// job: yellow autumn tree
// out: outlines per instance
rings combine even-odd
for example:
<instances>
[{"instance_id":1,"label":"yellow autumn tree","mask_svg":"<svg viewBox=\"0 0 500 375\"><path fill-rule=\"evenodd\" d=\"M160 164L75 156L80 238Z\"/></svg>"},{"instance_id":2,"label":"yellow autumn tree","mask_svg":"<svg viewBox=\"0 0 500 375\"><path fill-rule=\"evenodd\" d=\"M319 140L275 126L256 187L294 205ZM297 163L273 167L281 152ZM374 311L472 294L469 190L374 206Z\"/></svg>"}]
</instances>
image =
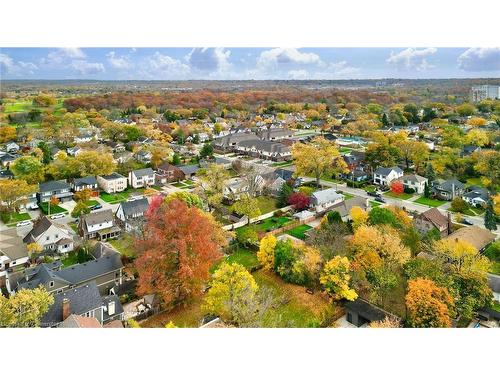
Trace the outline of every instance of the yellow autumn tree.
<instances>
[{"instance_id":1,"label":"yellow autumn tree","mask_svg":"<svg viewBox=\"0 0 500 375\"><path fill-rule=\"evenodd\" d=\"M465 139L466 143L482 147L483 146L489 143L489 138L487 132L477 129L472 129L466 134Z\"/></svg>"},{"instance_id":2,"label":"yellow autumn tree","mask_svg":"<svg viewBox=\"0 0 500 375\"><path fill-rule=\"evenodd\" d=\"M306 176L311 175L315 177L317 185L319 186L321 176L328 173L339 173L348 171L347 166L341 155L336 144L321 137L316 137L312 142L305 144L298 142L295 143L292 148L292 157L295 159L296 175Z\"/></svg>"},{"instance_id":3,"label":"yellow autumn tree","mask_svg":"<svg viewBox=\"0 0 500 375\"><path fill-rule=\"evenodd\" d=\"M259 261L263 268L269 270L274 268L274 252L277 242L276 236L269 234L262 238L259 245L259 249L257 253L257 257Z\"/></svg>"},{"instance_id":4,"label":"yellow autumn tree","mask_svg":"<svg viewBox=\"0 0 500 375\"><path fill-rule=\"evenodd\" d=\"M412 218L407 214L405 210L400 207L394 205L390 205L386 207L395 215L398 222L399 223L406 227L412 226Z\"/></svg>"},{"instance_id":5,"label":"yellow autumn tree","mask_svg":"<svg viewBox=\"0 0 500 375\"><path fill-rule=\"evenodd\" d=\"M483 118L477 117L473 117L468 120L467 119L467 124L473 126L483 126L487 124L487 121Z\"/></svg>"},{"instance_id":6,"label":"yellow autumn tree","mask_svg":"<svg viewBox=\"0 0 500 375\"><path fill-rule=\"evenodd\" d=\"M357 254L372 251L378 254L380 258L384 259L392 263L400 265L404 264L410 258L411 254L410 249L403 245L397 231L393 228L389 226L371 226L361 225L355 232L351 240L351 245L356 255Z\"/></svg>"},{"instance_id":7,"label":"yellow autumn tree","mask_svg":"<svg viewBox=\"0 0 500 375\"><path fill-rule=\"evenodd\" d=\"M500 216L500 194L496 194L493 198L494 210L495 214Z\"/></svg>"},{"instance_id":8,"label":"yellow autumn tree","mask_svg":"<svg viewBox=\"0 0 500 375\"><path fill-rule=\"evenodd\" d=\"M475 247L465 240L442 239L435 243L434 248L435 253L443 258L451 264L457 272L466 271L472 271L480 273L487 273L490 267L490 261L485 256L481 255Z\"/></svg>"},{"instance_id":9,"label":"yellow autumn tree","mask_svg":"<svg viewBox=\"0 0 500 375\"><path fill-rule=\"evenodd\" d=\"M367 221L369 216L367 212L360 207L359 206L355 206L351 208L350 213L351 218L353 222L352 225L355 230L361 226L366 224Z\"/></svg>"},{"instance_id":10,"label":"yellow autumn tree","mask_svg":"<svg viewBox=\"0 0 500 375\"><path fill-rule=\"evenodd\" d=\"M345 257L336 256L327 262L320 276L320 283L329 294L336 300L345 299L352 301L354 301L358 296L355 290L349 287L351 278L350 274L351 270L351 266L349 260Z\"/></svg>"}]
</instances>

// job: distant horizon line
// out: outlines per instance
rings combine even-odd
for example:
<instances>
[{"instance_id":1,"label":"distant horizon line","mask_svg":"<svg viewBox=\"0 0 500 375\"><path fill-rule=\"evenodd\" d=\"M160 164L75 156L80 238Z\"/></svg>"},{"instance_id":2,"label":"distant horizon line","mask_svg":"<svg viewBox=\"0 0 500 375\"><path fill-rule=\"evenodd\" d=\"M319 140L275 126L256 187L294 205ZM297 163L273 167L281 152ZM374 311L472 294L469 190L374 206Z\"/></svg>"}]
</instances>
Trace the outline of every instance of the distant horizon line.
<instances>
[{"instance_id":1,"label":"distant horizon line","mask_svg":"<svg viewBox=\"0 0 500 375\"><path fill-rule=\"evenodd\" d=\"M443 80L500 80L500 77L480 77L476 78L464 77L453 77L451 78L355 78L333 79L157 79L159 80L151 79L84 79L76 78L56 79L46 78L26 79L0 79L0 82L47 81L69 81L92 82L235 82L266 82L271 81L294 82L332 82L355 81L421 81L428 80L432 81Z\"/></svg>"}]
</instances>

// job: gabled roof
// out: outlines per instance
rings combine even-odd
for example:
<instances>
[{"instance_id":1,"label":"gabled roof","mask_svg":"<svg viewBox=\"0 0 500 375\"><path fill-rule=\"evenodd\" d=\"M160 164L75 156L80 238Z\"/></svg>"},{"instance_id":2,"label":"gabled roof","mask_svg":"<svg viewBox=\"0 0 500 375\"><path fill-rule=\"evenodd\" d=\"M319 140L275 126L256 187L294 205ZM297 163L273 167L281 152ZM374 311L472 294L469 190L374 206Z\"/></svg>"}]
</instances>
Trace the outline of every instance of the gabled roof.
<instances>
[{"instance_id":1,"label":"gabled roof","mask_svg":"<svg viewBox=\"0 0 500 375\"><path fill-rule=\"evenodd\" d=\"M123 264L121 260L121 255L118 253L113 253L100 258L83 263L64 268L56 272L56 275L66 280L75 285L98 277L123 268Z\"/></svg>"},{"instance_id":2,"label":"gabled roof","mask_svg":"<svg viewBox=\"0 0 500 375\"><path fill-rule=\"evenodd\" d=\"M390 174L392 170L399 174L404 172L398 167L394 167L388 168L384 167L380 167L376 169L374 173L377 174L384 176L386 176Z\"/></svg>"},{"instance_id":3,"label":"gabled roof","mask_svg":"<svg viewBox=\"0 0 500 375\"><path fill-rule=\"evenodd\" d=\"M77 186L95 185L97 184L97 180L95 176L88 176L80 178L75 178L73 182L74 185Z\"/></svg>"},{"instance_id":4,"label":"gabled roof","mask_svg":"<svg viewBox=\"0 0 500 375\"><path fill-rule=\"evenodd\" d=\"M189 175L197 172L200 168L198 165L187 165L183 166L179 166L179 169L185 174Z\"/></svg>"},{"instance_id":5,"label":"gabled roof","mask_svg":"<svg viewBox=\"0 0 500 375\"><path fill-rule=\"evenodd\" d=\"M53 224L48 218L47 216L42 216L41 219L34 223L33 227L30 232L29 231L23 240L26 243L31 243L37 238L48 230Z\"/></svg>"},{"instance_id":6,"label":"gabled roof","mask_svg":"<svg viewBox=\"0 0 500 375\"><path fill-rule=\"evenodd\" d=\"M123 212L126 217L133 216L131 215L143 214L147 211L149 207L149 203L147 199L148 198L143 197L143 198L130 201L126 201L119 203L122 208Z\"/></svg>"},{"instance_id":7,"label":"gabled roof","mask_svg":"<svg viewBox=\"0 0 500 375\"><path fill-rule=\"evenodd\" d=\"M455 190L460 189L464 189L465 185L456 179L450 179L437 184L435 187L441 190L452 192L452 186L454 186Z\"/></svg>"},{"instance_id":8,"label":"gabled roof","mask_svg":"<svg viewBox=\"0 0 500 375\"><path fill-rule=\"evenodd\" d=\"M405 181L409 181L419 183L428 181L428 179L419 175L415 174L410 174L412 175L404 175L404 176L400 178L400 180Z\"/></svg>"},{"instance_id":9,"label":"gabled roof","mask_svg":"<svg viewBox=\"0 0 500 375\"><path fill-rule=\"evenodd\" d=\"M42 192L48 192L56 190L66 189L70 189L70 185L65 181L47 181L49 182L40 183L39 186L39 191Z\"/></svg>"},{"instance_id":10,"label":"gabled roof","mask_svg":"<svg viewBox=\"0 0 500 375\"><path fill-rule=\"evenodd\" d=\"M79 315L71 314L67 319L62 322L59 328L102 328L98 320L94 317L87 317Z\"/></svg>"},{"instance_id":11,"label":"gabled roof","mask_svg":"<svg viewBox=\"0 0 500 375\"><path fill-rule=\"evenodd\" d=\"M70 285L71 282L62 277L58 274L59 270L56 268L54 268L54 263L42 263L33 269L24 271L29 280L18 284L18 289L34 289L40 285L47 286L50 282L54 282L60 283L64 285Z\"/></svg>"},{"instance_id":12,"label":"gabled roof","mask_svg":"<svg viewBox=\"0 0 500 375\"><path fill-rule=\"evenodd\" d=\"M444 215L436 208L434 207L420 214L419 215L420 218L425 219L429 221L435 225L436 227L440 227L447 226L448 224L448 218Z\"/></svg>"},{"instance_id":13,"label":"gabled roof","mask_svg":"<svg viewBox=\"0 0 500 375\"><path fill-rule=\"evenodd\" d=\"M293 178L293 171L292 171L285 169L279 168L274 171L276 176L280 177L285 180L289 180Z\"/></svg>"},{"instance_id":14,"label":"gabled roof","mask_svg":"<svg viewBox=\"0 0 500 375\"><path fill-rule=\"evenodd\" d=\"M343 195L337 193L337 191L333 188L329 188L329 189L313 192L312 195L316 200L318 205L319 204L320 204L328 202L335 201L339 199L343 199Z\"/></svg>"},{"instance_id":15,"label":"gabled roof","mask_svg":"<svg viewBox=\"0 0 500 375\"><path fill-rule=\"evenodd\" d=\"M130 173L134 174L137 178L140 178L146 176L152 176L154 175L154 171L150 168L145 168L141 169L135 170Z\"/></svg>"},{"instance_id":16,"label":"gabled roof","mask_svg":"<svg viewBox=\"0 0 500 375\"><path fill-rule=\"evenodd\" d=\"M127 178L118 173L114 172L108 175L99 176L107 180L113 180L121 178L123 179Z\"/></svg>"},{"instance_id":17,"label":"gabled roof","mask_svg":"<svg viewBox=\"0 0 500 375\"><path fill-rule=\"evenodd\" d=\"M24 258L28 256L26 245L23 241L17 234L17 228L12 228L1 232L0 237L0 254L3 254L8 257L11 261L15 261L19 259Z\"/></svg>"},{"instance_id":18,"label":"gabled roof","mask_svg":"<svg viewBox=\"0 0 500 375\"><path fill-rule=\"evenodd\" d=\"M49 308L46 314L42 317L41 322L42 327L52 326L60 323L63 321L62 316L63 311L62 308L63 299L69 299L69 309L71 314L81 315L92 310L94 310L102 306L103 302L96 284L94 281L73 289L70 289L62 293L56 294L54 296L54 303Z\"/></svg>"}]
</instances>

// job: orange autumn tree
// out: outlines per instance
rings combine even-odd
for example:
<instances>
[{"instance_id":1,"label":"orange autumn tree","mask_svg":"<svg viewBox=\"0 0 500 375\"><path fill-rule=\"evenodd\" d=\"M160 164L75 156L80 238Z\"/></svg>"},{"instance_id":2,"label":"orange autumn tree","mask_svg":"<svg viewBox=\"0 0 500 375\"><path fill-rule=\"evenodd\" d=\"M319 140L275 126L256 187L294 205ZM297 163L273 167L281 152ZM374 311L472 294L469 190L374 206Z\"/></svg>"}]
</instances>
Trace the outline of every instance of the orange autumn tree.
<instances>
[{"instance_id":1,"label":"orange autumn tree","mask_svg":"<svg viewBox=\"0 0 500 375\"><path fill-rule=\"evenodd\" d=\"M139 275L138 288L138 294L158 293L163 299L165 303L176 303L201 293L203 284L209 279L209 267L222 256L221 250L227 243L223 230L210 215L195 207L190 207L183 201L175 199L171 201L156 204L147 212L144 230L144 236L136 241L135 245L139 255L135 262L136 269Z\"/></svg>"},{"instance_id":2,"label":"orange autumn tree","mask_svg":"<svg viewBox=\"0 0 500 375\"><path fill-rule=\"evenodd\" d=\"M454 308L454 301L447 289L442 287L438 287L433 281L421 278L409 281L408 286L408 292L406 296L406 304L408 316L407 322L411 327L424 328L428 328L451 327L451 322L450 315Z\"/></svg>"},{"instance_id":3,"label":"orange autumn tree","mask_svg":"<svg viewBox=\"0 0 500 375\"><path fill-rule=\"evenodd\" d=\"M402 194L404 191L404 186L402 182L396 180L391 183L391 191L396 194Z\"/></svg>"}]
</instances>

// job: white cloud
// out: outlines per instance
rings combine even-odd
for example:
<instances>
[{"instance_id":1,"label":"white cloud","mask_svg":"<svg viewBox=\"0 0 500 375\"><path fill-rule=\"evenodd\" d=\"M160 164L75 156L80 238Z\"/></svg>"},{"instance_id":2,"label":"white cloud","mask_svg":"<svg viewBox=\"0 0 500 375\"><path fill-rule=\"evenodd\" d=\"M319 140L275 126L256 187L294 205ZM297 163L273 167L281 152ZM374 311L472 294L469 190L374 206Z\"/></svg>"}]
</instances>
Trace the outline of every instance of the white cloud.
<instances>
[{"instance_id":1,"label":"white cloud","mask_svg":"<svg viewBox=\"0 0 500 375\"><path fill-rule=\"evenodd\" d=\"M190 71L190 67L182 62L167 55L164 55L159 52L155 52L152 56L147 57L144 62L143 69L139 73L142 77L149 79L177 79L186 78Z\"/></svg>"},{"instance_id":2,"label":"white cloud","mask_svg":"<svg viewBox=\"0 0 500 375\"><path fill-rule=\"evenodd\" d=\"M108 63L113 67L117 69L130 69L133 65L128 56L117 56L115 52L111 51L106 55Z\"/></svg>"},{"instance_id":3,"label":"white cloud","mask_svg":"<svg viewBox=\"0 0 500 375\"><path fill-rule=\"evenodd\" d=\"M222 48L193 48L188 55L185 56L186 61L188 62L190 66L196 70L207 72L223 72L228 70L231 66L229 59L231 52Z\"/></svg>"},{"instance_id":4,"label":"white cloud","mask_svg":"<svg viewBox=\"0 0 500 375\"><path fill-rule=\"evenodd\" d=\"M458 64L460 69L467 71L491 71L500 70L500 48L470 48L461 54L458 58Z\"/></svg>"},{"instance_id":5,"label":"white cloud","mask_svg":"<svg viewBox=\"0 0 500 375\"><path fill-rule=\"evenodd\" d=\"M428 48L419 49L415 48L408 48L398 53L391 52L390 57L385 61L398 67L408 69L415 69L419 71L422 71L433 67L433 65L429 64L426 58L436 53L437 49L433 47Z\"/></svg>"},{"instance_id":6,"label":"white cloud","mask_svg":"<svg viewBox=\"0 0 500 375\"><path fill-rule=\"evenodd\" d=\"M38 69L38 66L31 62L18 61L14 61L11 57L6 54L0 54L0 73L3 71L8 74L19 75L26 74L26 73L31 75L35 73L33 72Z\"/></svg>"},{"instance_id":7,"label":"white cloud","mask_svg":"<svg viewBox=\"0 0 500 375\"><path fill-rule=\"evenodd\" d=\"M53 65L58 65L68 61L69 60L73 60L86 59L86 55L81 49L77 48L60 48L55 51L49 53L46 58L42 58L41 62L44 64Z\"/></svg>"},{"instance_id":8,"label":"white cloud","mask_svg":"<svg viewBox=\"0 0 500 375\"><path fill-rule=\"evenodd\" d=\"M104 73L105 69L102 63L89 62L85 60L76 60L72 62L71 67L78 72L83 75L91 75L95 74Z\"/></svg>"},{"instance_id":9,"label":"white cloud","mask_svg":"<svg viewBox=\"0 0 500 375\"><path fill-rule=\"evenodd\" d=\"M274 49L263 51L258 58L257 63L257 68L266 68L276 66L280 64L317 64L321 63L321 59L317 54L313 53L301 53L298 49L294 48L274 48Z\"/></svg>"}]
</instances>

